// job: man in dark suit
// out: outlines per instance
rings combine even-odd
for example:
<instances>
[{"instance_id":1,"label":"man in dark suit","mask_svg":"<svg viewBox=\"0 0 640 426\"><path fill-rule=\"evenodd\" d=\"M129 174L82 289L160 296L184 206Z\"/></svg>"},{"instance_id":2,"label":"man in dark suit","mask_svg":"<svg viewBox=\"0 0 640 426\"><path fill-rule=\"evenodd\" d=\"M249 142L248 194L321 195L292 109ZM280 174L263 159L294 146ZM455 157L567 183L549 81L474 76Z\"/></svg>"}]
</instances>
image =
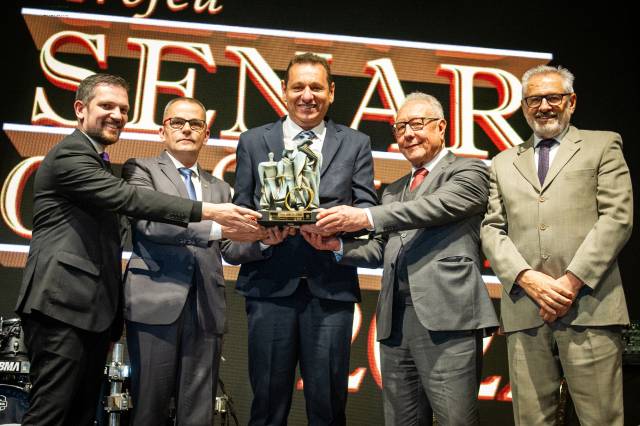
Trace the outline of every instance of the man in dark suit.
<instances>
[{"instance_id":1,"label":"man in dark suit","mask_svg":"<svg viewBox=\"0 0 640 426\"><path fill-rule=\"evenodd\" d=\"M481 161L456 157L444 147L445 122L441 104L433 97L420 92L408 96L399 110L393 129L400 151L411 164L413 172L392 183L385 189L380 206L367 209L339 206L320 213L316 227L329 233L367 229L383 236L368 240L343 240L303 231L304 237L318 249L335 251L342 264L371 267L385 266L377 309L377 335L380 345L385 421L387 425L432 424L432 412L440 425L472 425L478 423L477 397L480 381L483 335L497 327L497 318L481 275L480 224L488 196L488 179L486 167Z\"/></svg>"},{"instance_id":2,"label":"man in dark suit","mask_svg":"<svg viewBox=\"0 0 640 426\"><path fill-rule=\"evenodd\" d=\"M213 402L215 398L222 344L222 335L225 330L225 286L220 255L231 245L228 236L241 241L255 241L264 237L261 232L238 233L211 221L203 221L183 227L140 219L132 223L133 251L125 273L124 300L127 338L132 370L133 424L161 425L168 419L171 396L176 400L176 425L211 425L213 421ZM198 155L209 135L205 119L205 107L193 98L175 98L166 105L159 134L167 149L157 158L129 159L123 166L123 178L130 184L189 199L218 203L230 202L231 198L230 186L203 170L197 163Z\"/></svg>"},{"instance_id":3,"label":"man in dark suit","mask_svg":"<svg viewBox=\"0 0 640 426\"><path fill-rule=\"evenodd\" d=\"M570 125L577 101L573 88L574 75L565 68L542 65L528 70L522 77L522 110L533 133L525 143L502 152L492 160L489 205L481 230L483 248L503 286L501 301L501 322L506 335L515 425L549 425L554 423L558 404L558 389L564 375L581 425L624 425L621 327L630 323L617 258L631 234L633 219L633 198L630 174L623 155L621 135L613 132L581 130Z\"/></svg>"},{"instance_id":4,"label":"man in dark suit","mask_svg":"<svg viewBox=\"0 0 640 426\"><path fill-rule=\"evenodd\" d=\"M118 338L122 327L121 308L121 247L119 214L186 226L188 222L212 219L222 224L249 230L258 228L249 217L259 217L257 213L229 204L215 204L182 199L129 185L113 175L105 152L106 146L116 143L126 122L129 109L127 84L122 78L105 74L95 74L83 80L78 87L74 108L79 127L49 151L36 174L34 186L34 225L32 241L16 310L21 315L31 364L30 377L33 385L30 395L30 407L23 420L24 425L86 425L93 424L110 337Z\"/></svg>"},{"instance_id":5,"label":"man in dark suit","mask_svg":"<svg viewBox=\"0 0 640 426\"><path fill-rule=\"evenodd\" d=\"M349 359L354 305L360 298L356 268L335 264L330 253L317 252L299 235L290 235L292 230L271 228L269 239L247 246L237 281L237 290L246 297L249 332L249 372L254 396L251 409L251 425L286 425L294 384L296 364L299 362L304 385L308 422L315 425L344 424L349 370ZM276 161L280 159L284 149L296 149L300 132L310 131L302 136L312 140L310 148L322 154L319 202L323 208L344 204L366 207L375 205L376 197L373 185L372 157L369 138L363 134L325 119L327 111L334 98L334 85L327 62L321 57L308 53L294 57L287 69L282 85L283 95L289 114L285 119L250 130L241 135L238 146L234 202L241 206L258 209L261 195L261 187L258 164L269 160L269 153L273 153Z\"/></svg>"}]
</instances>

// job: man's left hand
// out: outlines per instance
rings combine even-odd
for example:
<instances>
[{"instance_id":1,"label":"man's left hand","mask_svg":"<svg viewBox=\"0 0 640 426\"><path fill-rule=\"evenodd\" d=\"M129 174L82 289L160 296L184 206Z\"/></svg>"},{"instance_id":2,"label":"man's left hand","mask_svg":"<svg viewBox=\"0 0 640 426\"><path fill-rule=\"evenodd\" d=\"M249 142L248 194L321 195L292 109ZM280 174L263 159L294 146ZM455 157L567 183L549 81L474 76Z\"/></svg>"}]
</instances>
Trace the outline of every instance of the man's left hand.
<instances>
[{"instance_id":1,"label":"man's left hand","mask_svg":"<svg viewBox=\"0 0 640 426\"><path fill-rule=\"evenodd\" d=\"M573 294L572 303L564 306L556 312L556 315L552 315L541 308L539 313L544 321L550 323L561 317L565 316L571 307L584 283L572 273L568 271L556 280L557 284L568 290Z\"/></svg>"}]
</instances>

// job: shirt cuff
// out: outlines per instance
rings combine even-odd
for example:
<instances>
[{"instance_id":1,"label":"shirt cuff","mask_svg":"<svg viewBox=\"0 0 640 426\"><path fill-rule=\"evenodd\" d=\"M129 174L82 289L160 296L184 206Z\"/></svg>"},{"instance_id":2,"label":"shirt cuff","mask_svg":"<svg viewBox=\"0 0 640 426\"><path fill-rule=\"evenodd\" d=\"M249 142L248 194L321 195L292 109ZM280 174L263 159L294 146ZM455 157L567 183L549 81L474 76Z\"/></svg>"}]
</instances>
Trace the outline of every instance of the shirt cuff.
<instances>
[{"instance_id":1,"label":"shirt cuff","mask_svg":"<svg viewBox=\"0 0 640 426\"><path fill-rule=\"evenodd\" d=\"M212 222L212 224L209 239L211 241L221 240L222 238L222 229L221 225L216 222Z\"/></svg>"},{"instance_id":2,"label":"shirt cuff","mask_svg":"<svg viewBox=\"0 0 640 426\"><path fill-rule=\"evenodd\" d=\"M369 208L364 208L364 210L367 216L369 223L372 226L369 228L365 228L369 231L373 231L375 230L375 226L371 212Z\"/></svg>"},{"instance_id":3,"label":"shirt cuff","mask_svg":"<svg viewBox=\"0 0 640 426\"><path fill-rule=\"evenodd\" d=\"M272 245L265 244L261 241L258 241L261 251L264 251L270 248L271 246Z\"/></svg>"},{"instance_id":4,"label":"shirt cuff","mask_svg":"<svg viewBox=\"0 0 640 426\"><path fill-rule=\"evenodd\" d=\"M339 238L340 246L339 250L337 251L333 251L333 252L336 262L340 262L344 255L343 242L342 238Z\"/></svg>"}]
</instances>

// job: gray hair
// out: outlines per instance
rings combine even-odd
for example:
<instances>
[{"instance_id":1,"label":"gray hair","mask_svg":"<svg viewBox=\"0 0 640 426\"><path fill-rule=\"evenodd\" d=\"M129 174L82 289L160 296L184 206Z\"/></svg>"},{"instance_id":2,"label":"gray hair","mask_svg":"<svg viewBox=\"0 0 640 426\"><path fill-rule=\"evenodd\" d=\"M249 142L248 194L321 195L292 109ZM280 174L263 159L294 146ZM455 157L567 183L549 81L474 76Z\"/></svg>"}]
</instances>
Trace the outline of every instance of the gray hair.
<instances>
[{"instance_id":1,"label":"gray hair","mask_svg":"<svg viewBox=\"0 0 640 426\"><path fill-rule=\"evenodd\" d=\"M206 109L204 105L198 100L194 98L188 97L177 97L172 99L166 104L166 105L163 112L163 120L167 118L167 114L169 110L170 107L174 104L178 102L186 102L194 104L199 106L202 110L206 118Z\"/></svg>"},{"instance_id":2,"label":"gray hair","mask_svg":"<svg viewBox=\"0 0 640 426\"><path fill-rule=\"evenodd\" d=\"M81 81L76 91L75 100L79 100L86 105L92 100L95 95L95 88L100 85L104 85L120 87L128 92L129 88L129 84L120 76L103 73L97 73L86 78Z\"/></svg>"},{"instance_id":3,"label":"gray hair","mask_svg":"<svg viewBox=\"0 0 640 426\"><path fill-rule=\"evenodd\" d=\"M568 69L561 66L556 67L545 65L539 65L526 71L522 77L522 89L523 97L525 89L528 85L530 79L534 76L544 74L557 74L563 79L563 90L567 93L574 93L573 84L575 77Z\"/></svg>"},{"instance_id":4,"label":"gray hair","mask_svg":"<svg viewBox=\"0 0 640 426\"><path fill-rule=\"evenodd\" d=\"M425 102L429 104L433 110L433 112L437 118L444 119L444 115L443 108L440 102L434 96L417 91L407 95L398 110L402 109L405 105L411 102L420 101Z\"/></svg>"}]
</instances>

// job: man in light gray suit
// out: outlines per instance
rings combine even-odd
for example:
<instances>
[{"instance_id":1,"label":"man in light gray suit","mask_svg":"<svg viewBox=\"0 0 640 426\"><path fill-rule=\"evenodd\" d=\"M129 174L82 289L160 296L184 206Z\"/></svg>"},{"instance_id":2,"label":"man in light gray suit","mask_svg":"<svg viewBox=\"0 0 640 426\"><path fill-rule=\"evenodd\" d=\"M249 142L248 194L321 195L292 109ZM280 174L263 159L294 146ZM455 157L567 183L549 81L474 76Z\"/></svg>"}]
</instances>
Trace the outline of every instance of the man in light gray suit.
<instances>
[{"instance_id":1,"label":"man in light gray suit","mask_svg":"<svg viewBox=\"0 0 640 426\"><path fill-rule=\"evenodd\" d=\"M519 425L553 425L558 401L558 389L562 375L566 378L581 425L623 425L623 413L620 326L629 322L626 304L616 257L630 236L632 225L632 192L629 172L623 156L621 136L612 132L586 131L569 126L576 104L572 73L561 67L537 66L523 75L523 112L534 134L523 144L500 153L492 161L489 204L481 232L484 250L503 286L501 302L501 319L507 340L515 422Z\"/></svg>"},{"instance_id":2,"label":"man in light gray suit","mask_svg":"<svg viewBox=\"0 0 640 426\"><path fill-rule=\"evenodd\" d=\"M488 194L488 176L485 165L479 160L458 158L444 147L446 123L441 104L433 97L419 92L408 96L399 110L393 129L400 151L411 164L413 172L390 184L383 193L382 205L367 209L339 206L321 211L316 226L303 229L304 237L318 249L333 250L341 263L369 267L385 266L377 309L377 337L380 343L385 423L389 425L431 424L433 412L440 425L470 425L478 423L477 396L480 380L483 335L498 327L497 318L481 275L479 229ZM344 240L323 236L339 231L351 232L366 228L381 236L368 240Z\"/></svg>"},{"instance_id":3,"label":"man in light gray suit","mask_svg":"<svg viewBox=\"0 0 640 426\"><path fill-rule=\"evenodd\" d=\"M176 397L176 425L211 425L213 420L213 402L216 392L222 337L226 327L225 314L225 288L221 258L234 245L228 240L251 241L264 237L261 230L250 233L237 232L209 221L191 224L186 228L144 220L135 220L133 224L133 252L126 271L124 296L128 347L132 365L133 425L164 425L169 416L170 397ZM167 149L157 158L129 159L123 166L123 177L131 184L186 198L218 203L229 202L231 198L229 185L205 172L197 163L198 155L209 134L205 120L205 107L193 98L175 98L166 105L159 134Z\"/></svg>"}]
</instances>

